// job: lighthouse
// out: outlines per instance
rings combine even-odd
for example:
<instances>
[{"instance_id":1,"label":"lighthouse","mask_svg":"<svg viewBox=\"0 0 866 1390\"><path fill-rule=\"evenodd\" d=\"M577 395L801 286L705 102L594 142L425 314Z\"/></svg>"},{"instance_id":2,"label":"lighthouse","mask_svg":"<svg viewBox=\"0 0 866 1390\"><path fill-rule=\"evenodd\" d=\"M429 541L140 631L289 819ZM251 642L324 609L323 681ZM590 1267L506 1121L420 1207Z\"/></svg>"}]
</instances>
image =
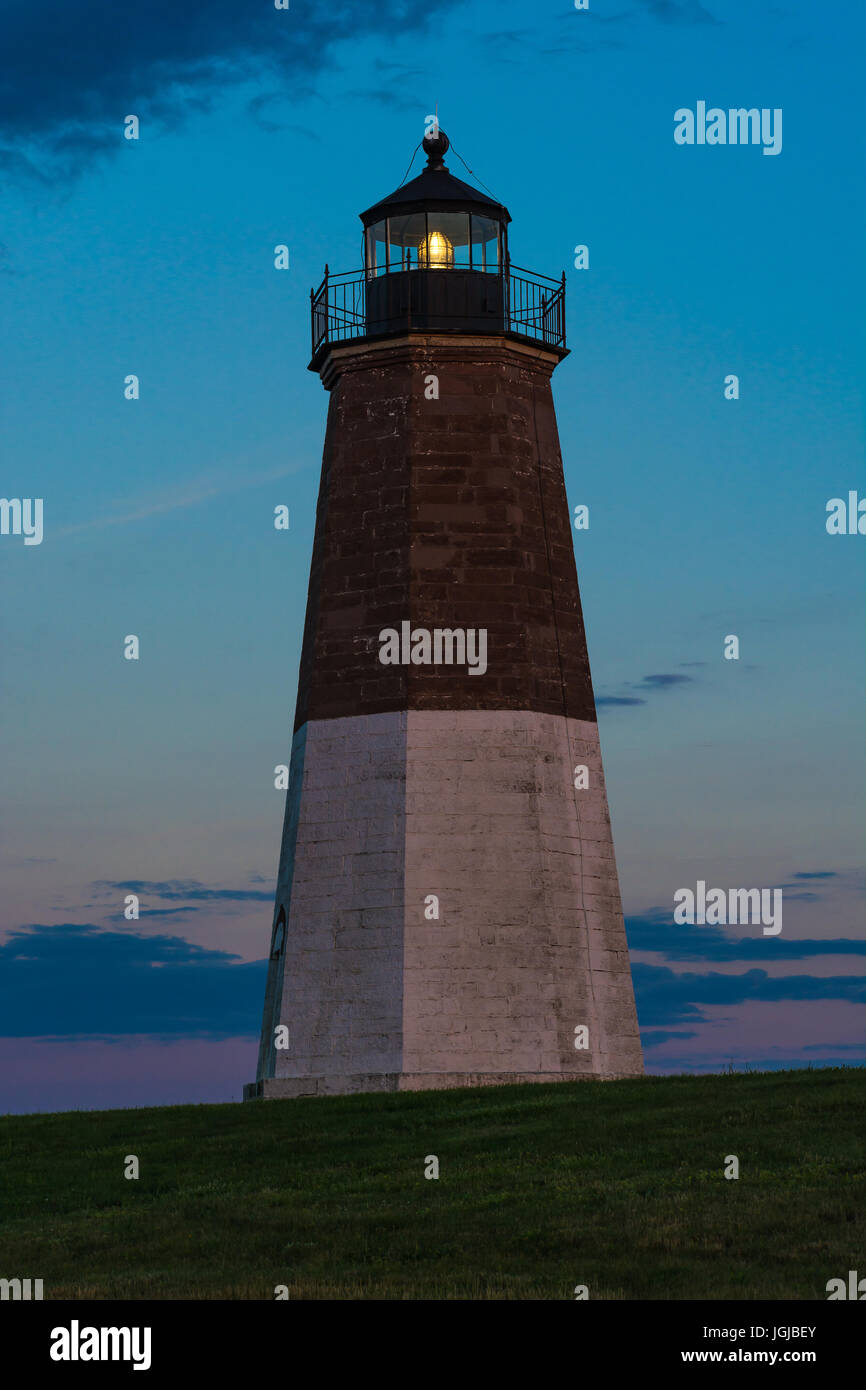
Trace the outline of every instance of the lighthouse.
<instances>
[{"instance_id":1,"label":"lighthouse","mask_svg":"<svg viewBox=\"0 0 866 1390\"><path fill-rule=\"evenodd\" d=\"M552 391L551 374L566 356L564 282L517 267L511 260L508 209L450 172L446 134L436 128L422 143L428 161L421 174L363 212L363 263L358 271L326 275L311 295L312 360L329 400L256 1082L244 1087L247 1099L641 1076L643 1065Z\"/></svg>"}]
</instances>

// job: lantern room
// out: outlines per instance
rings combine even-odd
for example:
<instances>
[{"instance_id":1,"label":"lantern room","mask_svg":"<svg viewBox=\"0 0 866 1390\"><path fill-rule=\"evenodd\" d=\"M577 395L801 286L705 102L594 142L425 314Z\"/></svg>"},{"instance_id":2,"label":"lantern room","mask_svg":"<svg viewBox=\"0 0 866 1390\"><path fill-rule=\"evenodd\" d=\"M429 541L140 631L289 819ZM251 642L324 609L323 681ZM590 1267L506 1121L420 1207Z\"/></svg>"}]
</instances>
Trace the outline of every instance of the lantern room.
<instances>
[{"instance_id":1,"label":"lantern room","mask_svg":"<svg viewBox=\"0 0 866 1390\"><path fill-rule=\"evenodd\" d=\"M364 264L368 279L412 269L431 270L468 270L488 274L499 274L507 258L507 225L510 219L506 208L451 175L443 161L450 142L442 130L422 142L429 161L421 175L360 215L364 226Z\"/></svg>"},{"instance_id":2,"label":"lantern room","mask_svg":"<svg viewBox=\"0 0 866 1390\"><path fill-rule=\"evenodd\" d=\"M455 177L444 164L451 143L438 127L422 141L428 162L422 173L363 212L363 270L334 274L326 266L324 282L311 295L313 370L318 370L323 351L337 343L423 332L508 334L543 342L561 356L565 354L564 311L564 275L559 282L512 266L508 246L509 213L506 207L476 188Z\"/></svg>"},{"instance_id":3,"label":"lantern room","mask_svg":"<svg viewBox=\"0 0 866 1390\"><path fill-rule=\"evenodd\" d=\"M428 164L420 175L360 215L364 229L364 265L367 284L365 322L368 333L394 332L404 327L462 331L481 331L503 326L504 308L501 274L507 255L508 210L478 190L452 176L443 162L450 143L444 132L439 130L423 139Z\"/></svg>"}]
</instances>

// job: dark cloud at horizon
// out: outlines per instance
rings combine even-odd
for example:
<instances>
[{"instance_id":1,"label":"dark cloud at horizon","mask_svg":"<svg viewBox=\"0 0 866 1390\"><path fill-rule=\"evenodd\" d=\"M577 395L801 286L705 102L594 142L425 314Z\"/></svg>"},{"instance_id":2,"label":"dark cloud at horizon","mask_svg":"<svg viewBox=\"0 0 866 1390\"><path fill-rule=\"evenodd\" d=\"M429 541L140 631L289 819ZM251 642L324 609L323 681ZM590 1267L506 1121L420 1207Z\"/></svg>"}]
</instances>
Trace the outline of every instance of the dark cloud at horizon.
<instances>
[{"instance_id":1,"label":"dark cloud at horizon","mask_svg":"<svg viewBox=\"0 0 866 1390\"><path fill-rule=\"evenodd\" d=\"M688 1031L656 1029L641 1032L641 1044L644 1049L660 1046L673 1039L682 1040L687 1040L700 1036L696 1031Z\"/></svg>"},{"instance_id":2,"label":"dark cloud at horizon","mask_svg":"<svg viewBox=\"0 0 866 1390\"><path fill-rule=\"evenodd\" d=\"M129 893L161 900L195 902L216 902L273 901L273 890L267 891L248 889L211 889L204 887L199 880L158 881L136 880L115 881L103 880L92 882L89 888L98 895L109 893ZM151 910L150 915L159 915Z\"/></svg>"},{"instance_id":3,"label":"dark cloud at horizon","mask_svg":"<svg viewBox=\"0 0 866 1390\"><path fill-rule=\"evenodd\" d=\"M152 936L133 931L105 930L91 924L71 923L54 926L34 924L14 930L0 948L0 1014L4 1036L50 1036L143 1035L226 1038L258 1031L267 961L245 962L234 953L202 947L175 936ZM784 1001L837 999L855 1003L866 1003L866 981L860 977L773 976L755 967L733 976L710 971L678 973L665 966L632 962L632 972L641 1027L666 1031L679 1025L706 1022L702 1006ZM783 958L794 959L823 954L866 954L866 943L846 940L829 942L775 942ZM720 952L719 932L710 928L701 944L719 959L767 958L767 943L760 940L732 942L725 953ZM659 938L660 921L631 918L628 922L630 949L669 952ZM670 955L696 959L697 945L692 953L670 949ZM655 1032L649 1045L660 1045L660 1035Z\"/></svg>"},{"instance_id":4,"label":"dark cloud at horizon","mask_svg":"<svg viewBox=\"0 0 866 1390\"><path fill-rule=\"evenodd\" d=\"M653 1048L677 1036L669 1027L681 1024L698 1024L707 1021L701 1005L738 1005L756 1001L773 1003L791 1000L817 1000L838 999L854 1003L866 1003L866 982L859 976L771 975L766 970L753 968L735 974L676 972L665 966L631 960L631 967L643 1046ZM660 909L625 919L630 954L647 953L668 961L737 965L758 961L778 963L832 956L866 957L866 940L846 937L802 939L730 936L730 930L714 926L673 924L671 910ZM809 877L839 877L830 872Z\"/></svg>"},{"instance_id":5,"label":"dark cloud at horizon","mask_svg":"<svg viewBox=\"0 0 866 1390\"><path fill-rule=\"evenodd\" d=\"M36 924L13 931L0 948L0 1017L4 1037L84 1036L143 1034L191 1038L223 1038L258 1032L267 961L245 962L231 952L200 947L175 936L143 936L133 931L106 931L90 924L71 923L54 926Z\"/></svg>"},{"instance_id":6,"label":"dark cloud at horizon","mask_svg":"<svg viewBox=\"0 0 866 1390\"><path fill-rule=\"evenodd\" d=\"M706 1017L699 1006L735 1006L750 1002L817 1001L833 999L858 1004L866 1003L866 979L859 977L771 976L765 971L756 968L734 975L711 972L704 974L676 973L667 967L633 962L632 971L640 1027L706 1022Z\"/></svg>"},{"instance_id":7,"label":"dark cloud at horizon","mask_svg":"<svg viewBox=\"0 0 866 1390\"><path fill-rule=\"evenodd\" d=\"M757 961L788 961L838 955L866 956L866 940L853 938L795 939L780 936L766 937L762 934L754 937L731 936L731 930L711 925L674 924L672 920L672 910L659 909L642 915L626 917L625 922L630 952L644 952L656 954L665 960L728 963Z\"/></svg>"},{"instance_id":8,"label":"dark cloud at horizon","mask_svg":"<svg viewBox=\"0 0 866 1390\"><path fill-rule=\"evenodd\" d=\"M845 1069L866 1065L866 1048L860 1050L860 1060L838 1055L846 1051L846 1045L827 1045L827 1051L830 1055L804 1061L796 1058L762 1057L750 1059L748 1063L731 1058L730 1064L704 1057L697 1058L678 1056L646 1059L648 1063L648 1075L711 1074L727 1073L729 1069L736 1073L782 1072L792 1070L806 1070L825 1071L830 1068Z\"/></svg>"},{"instance_id":9,"label":"dark cloud at horizon","mask_svg":"<svg viewBox=\"0 0 866 1390\"><path fill-rule=\"evenodd\" d=\"M201 912L203 908L195 906L184 906L184 907L165 909L159 909L147 908L143 911L141 920L143 921L152 919L194 914Z\"/></svg>"}]
</instances>

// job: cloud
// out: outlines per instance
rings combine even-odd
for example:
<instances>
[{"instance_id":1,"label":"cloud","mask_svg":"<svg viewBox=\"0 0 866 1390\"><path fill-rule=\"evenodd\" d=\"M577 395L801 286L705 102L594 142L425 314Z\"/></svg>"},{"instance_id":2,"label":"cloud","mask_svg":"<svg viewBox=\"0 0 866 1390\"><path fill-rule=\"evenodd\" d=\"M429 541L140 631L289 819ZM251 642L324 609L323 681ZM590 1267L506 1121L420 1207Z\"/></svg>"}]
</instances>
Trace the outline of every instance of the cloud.
<instances>
[{"instance_id":1,"label":"cloud","mask_svg":"<svg viewBox=\"0 0 866 1390\"><path fill-rule=\"evenodd\" d=\"M14 930L0 949L0 1013L5 1037L61 1036L78 1037L141 1035L223 1038L255 1033L259 1021L267 962L243 963L235 953L201 947L174 936L143 936L131 930L103 930L92 924L69 923L55 926L35 924ZM734 975L713 972L677 974L668 967L635 962L632 967L639 1017L647 1046L658 1046L674 1037L689 1038L677 1026L706 1022L704 1008L759 1002L842 1000L860 1005L866 1001L866 980L860 977L769 976L765 970L753 969ZM789 958L837 952L866 954L866 944L847 940L830 942L780 942ZM633 939L634 919L628 920L631 949L645 948ZM736 942L739 949L752 943Z\"/></svg>"},{"instance_id":2,"label":"cloud","mask_svg":"<svg viewBox=\"0 0 866 1390\"><path fill-rule=\"evenodd\" d=\"M823 895L806 891L788 891L795 885L779 884L778 887L784 891L784 897L786 902L794 901L809 902L817 902L823 900Z\"/></svg>"},{"instance_id":3,"label":"cloud","mask_svg":"<svg viewBox=\"0 0 866 1390\"><path fill-rule=\"evenodd\" d=\"M688 26L701 25L717 25L721 23L697 0L640 0L641 5L651 17L668 24Z\"/></svg>"},{"instance_id":4,"label":"cloud","mask_svg":"<svg viewBox=\"0 0 866 1390\"><path fill-rule=\"evenodd\" d=\"M207 888L195 879L184 880L156 881L137 880L115 881L106 880L93 882L90 889L99 896L111 893L131 893L163 900L240 902L247 901L273 901L273 890L269 891L246 889L217 889Z\"/></svg>"},{"instance_id":5,"label":"cloud","mask_svg":"<svg viewBox=\"0 0 866 1390\"><path fill-rule=\"evenodd\" d=\"M376 5L360 6L349 0L330 0L330 4L277 11L272 4L241 5L235 0L155 0L125 7L112 0L42 0L41 5L4 6L4 75L0 90L0 162L8 174L37 179L74 177L99 158L124 148L122 124L127 113L166 130L180 127L191 111L206 111L227 88L251 81L283 90L296 100L298 91L310 91L310 78L334 66L334 50L341 41L379 35L390 41L404 34L421 31L454 2L446 0L434 10L423 0L380 0Z\"/></svg>"},{"instance_id":6,"label":"cloud","mask_svg":"<svg viewBox=\"0 0 866 1390\"><path fill-rule=\"evenodd\" d=\"M671 673L648 674L636 682L625 682L625 688L647 693L648 694L669 689L686 684L694 684L696 680L692 677ZM597 707L646 705L647 700L640 695L636 696L598 696L595 702Z\"/></svg>"},{"instance_id":7,"label":"cloud","mask_svg":"<svg viewBox=\"0 0 866 1390\"><path fill-rule=\"evenodd\" d=\"M844 1057L830 1055L819 1059L806 1061L791 1057L751 1057L748 1062L731 1059L731 1069L735 1072L783 1072L795 1070L820 1070L823 1075L829 1068L849 1070L858 1065L850 1056ZM655 1060L649 1059L650 1074L667 1075L683 1073L696 1074L728 1073L729 1067L718 1061L703 1058L696 1060L692 1055L683 1057L669 1056ZM841 1050L834 1047L833 1054Z\"/></svg>"},{"instance_id":8,"label":"cloud","mask_svg":"<svg viewBox=\"0 0 866 1390\"><path fill-rule=\"evenodd\" d=\"M731 963L764 960L778 962L837 955L848 956L866 956L866 941L854 938L800 939L761 936L746 938L732 936L729 931L710 925L697 926L673 924L671 909L660 908L641 916L626 918L626 929L630 951L652 953L665 960Z\"/></svg>"},{"instance_id":9,"label":"cloud","mask_svg":"<svg viewBox=\"0 0 866 1390\"><path fill-rule=\"evenodd\" d=\"M671 1026L707 1021L703 1006L738 1005L754 1001L771 1002L833 999L866 1004L866 980L859 976L769 975L766 970L751 968L736 974L721 974L715 971L678 973L663 965L632 961L632 972L640 1026L660 1029L649 1035L649 1046L659 1046L676 1035L668 1031ZM786 962L831 956L866 957L866 941L852 938L808 939L735 937L715 926L683 926L672 924L671 910L659 909L625 920L630 953L649 953L663 960L728 965L759 961Z\"/></svg>"},{"instance_id":10,"label":"cloud","mask_svg":"<svg viewBox=\"0 0 866 1390\"><path fill-rule=\"evenodd\" d=\"M288 121L277 120L267 114L275 108L291 112L296 108L296 104L301 98L296 90L293 101L289 101L286 93L279 91L269 91L258 94L247 103L247 111L250 117L259 128L269 133L284 132L302 136L321 144L321 136L306 127L299 126ZM311 89L307 94L312 100L316 95Z\"/></svg>"},{"instance_id":11,"label":"cloud","mask_svg":"<svg viewBox=\"0 0 866 1390\"><path fill-rule=\"evenodd\" d=\"M824 901L828 895L822 890L830 889L835 897L842 893L852 893L861 897L866 891L866 874L861 870L849 870L838 871L799 871L791 874L792 881L776 885L785 890L786 899L801 901ZM823 891L811 891L815 888Z\"/></svg>"},{"instance_id":12,"label":"cloud","mask_svg":"<svg viewBox=\"0 0 866 1390\"><path fill-rule=\"evenodd\" d=\"M388 110L400 113L406 113L417 112L423 103L417 96L412 98L381 88L363 88L353 90L347 94L353 103L372 102Z\"/></svg>"},{"instance_id":13,"label":"cloud","mask_svg":"<svg viewBox=\"0 0 866 1390\"><path fill-rule=\"evenodd\" d=\"M382 73L386 80L390 82L406 82L423 78L425 74L421 68L411 68L402 63L396 63L376 58L373 64L373 70Z\"/></svg>"},{"instance_id":14,"label":"cloud","mask_svg":"<svg viewBox=\"0 0 866 1390\"><path fill-rule=\"evenodd\" d=\"M866 1003L866 979L858 977L770 976L764 970L752 969L736 975L711 972L704 974L676 973L666 967L634 963L632 970L640 1026L666 1026L704 1021L699 1005L718 1006L735 1006L750 1002L812 1001L833 999L859 1004Z\"/></svg>"},{"instance_id":15,"label":"cloud","mask_svg":"<svg viewBox=\"0 0 866 1390\"><path fill-rule=\"evenodd\" d=\"M802 871L791 874L794 882L784 883L777 885L785 892L785 901L815 902L824 900L825 895L809 890L804 890L802 886L804 882L820 885L829 880L840 880L840 885L845 886L839 874L834 871Z\"/></svg>"},{"instance_id":16,"label":"cloud","mask_svg":"<svg viewBox=\"0 0 866 1390\"><path fill-rule=\"evenodd\" d=\"M160 918L184 915L194 914L203 910L199 907L193 906L186 906L184 907L169 909L158 909L146 908L146 916L148 921L153 918Z\"/></svg>"},{"instance_id":17,"label":"cloud","mask_svg":"<svg viewBox=\"0 0 866 1390\"><path fill-rule=\"evenodd\" d=\"M208 949L171 936L145 937L130 931L104 931L90 924L33 925L15 930L0 948L0 1015L4 1037L64 1036L69 1037L139 1034L157 1034L168 1037L231 1037L256 1032L259 1023L267 962L244 963L233 953Z\"/></svg>"},{"instance_id":18,"label":"cloud","mask_svg":"<svg viewBox=\"0 0 866 1390\"><path fill-rule=\"evenodd\" d=\"M640 683L641 687L653 690L670 688L676 685L687 683L694 683L694 679L691 677L667 673L646 675Z\"/></svg>"},{"instance_id":19,"label":"cloud","mask_svg":"<svg viewBox=\"0 0 866 1390\"><path fill-rule=\"evenodd\" d=\"M633 28L635 19L646 18L666 24L687 27L715 25L722 23L698 0L636 0L637 8L629 6L613 13L605 13L601 8L591 6L587 10L579 12L578 21L581 27L578 32L573 14L558 15L562 32L572 41L569 46L583 52L597 46L622 48L630 46L616 38L599 36L597 27L619 26L623 29ZM589 39L577 38L578 33L592 33ZM568 31L565 27L566 23L571 25ZM545 50L552 53L558 50Z\"/></svg>"},{"instance_id":20,"label":"cloud","mask_svg":"<svg viewBox=\"0 0 866 1390\"><path fill-rule=\"evenodd\" d=\"M370 102L396 112L417 112L423 108L424 112L432 112L432 107L422 94L424 84L430 76L421 69L376 58L372 66L373 85L350 91L347 95L354 102Z\"/></svg>"},{"instance_id":21,"label":"cloud","mask_svg":"<svg viewBox=\"0 0 866 1390\"><path fill-rule=\"evenodd\" d=\"M611 15L605 14L599 10L590 8L580 16L583 21L591 19L595 23L619 23L632 20L637 13L664 23L691 26L697 24L709 24L716 25L720 23L703 5L700 0L637 0L638 9L626 9Z\"/></svg>"},{"instance_id":22,"label":"cloud","mask_svg":"<svg viewBox=\"0 0 866 1390\"><path fill-rule=\"evenodd\" d=\"M215 498L243 492L300 471L305 465L300 462L253 474L246 472L243 459L234 462L231 472L222 471L190 480L159 495L136 501L131 499L113 504L119 511L60 528L54 533L55 537L65 537L89 530L129 524L191 506L196 506Z\"/></svg>"},{"instance_id":23,"label":"cloud","mask_svg":"<svg viewBox=\"0 0 866 1390\"><path fill-rule=\"evenodd\" d=\"M644 1050L661 1045L672 1039L687 1040L700 1036L696 1031L652 1030L641 1033L641 1045Z\"/></svg>"}]
</instances>

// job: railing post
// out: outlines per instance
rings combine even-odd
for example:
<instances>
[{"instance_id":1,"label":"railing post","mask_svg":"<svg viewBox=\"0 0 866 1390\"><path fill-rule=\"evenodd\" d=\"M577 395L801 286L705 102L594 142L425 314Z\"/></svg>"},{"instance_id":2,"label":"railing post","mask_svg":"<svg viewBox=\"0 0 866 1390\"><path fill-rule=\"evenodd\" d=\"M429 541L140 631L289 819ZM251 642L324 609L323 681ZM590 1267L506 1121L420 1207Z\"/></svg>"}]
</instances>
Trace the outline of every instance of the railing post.
<instances>
[{"instance_id":1,"label":"railing post","mask_svg":"<svg viewBox=\"0 0 866 1390\"><path fill-rule=\"evenodd\" d=\"M561 281L561 297L560 320L560 346L565 347L565 273L563 270Z\"/></svg>"}]
</instances>

